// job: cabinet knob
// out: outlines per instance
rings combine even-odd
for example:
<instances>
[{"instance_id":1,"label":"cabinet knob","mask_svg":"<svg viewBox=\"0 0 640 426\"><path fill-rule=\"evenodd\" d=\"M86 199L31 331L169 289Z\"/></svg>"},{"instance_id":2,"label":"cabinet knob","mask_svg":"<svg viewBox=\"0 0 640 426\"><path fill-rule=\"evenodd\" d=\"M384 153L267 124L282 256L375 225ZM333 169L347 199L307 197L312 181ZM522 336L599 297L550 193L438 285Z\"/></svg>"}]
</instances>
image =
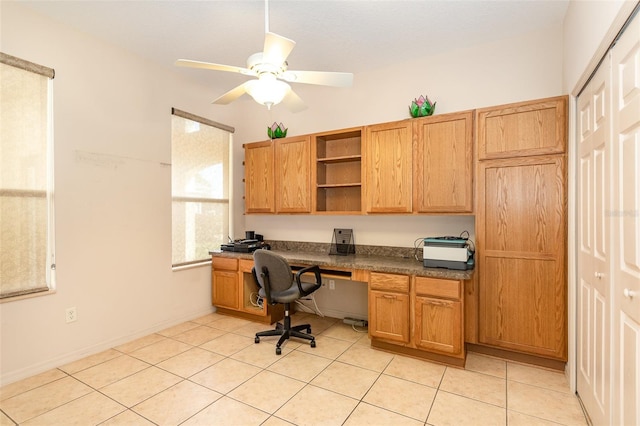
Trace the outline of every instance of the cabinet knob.
<instances>
[{"instance_id":1,"label":"cabinet knob","mask_svg":"<svg viewBox=\"0 0 640 426\"><path fill-rule=\"evenodd\" d=\"M382 294L383 298L393 300L397 299L397 297L393 295L386 294Z\"/></svg>"},{"instance_id":2,"label":"cabinet knob","mask_svg":"<svg viewBox=\"0 0 640 426\"><path fill-rule=\"evenodd\" d=\"M602 279L603 275L603 274L599 272L595 272L595 277L598 279Z\"/></svg>"},{"instance_id":3,"label":"cabinet knob","mask_svg":"<svg viewBox=\"0 0 640 426\"><path fill-rule=\"evenodd\" d=\"M631 290L627 288L626 287L623 291L624 296L631 299L636 295L636 292Z\"/></svg>"}]
</instances>

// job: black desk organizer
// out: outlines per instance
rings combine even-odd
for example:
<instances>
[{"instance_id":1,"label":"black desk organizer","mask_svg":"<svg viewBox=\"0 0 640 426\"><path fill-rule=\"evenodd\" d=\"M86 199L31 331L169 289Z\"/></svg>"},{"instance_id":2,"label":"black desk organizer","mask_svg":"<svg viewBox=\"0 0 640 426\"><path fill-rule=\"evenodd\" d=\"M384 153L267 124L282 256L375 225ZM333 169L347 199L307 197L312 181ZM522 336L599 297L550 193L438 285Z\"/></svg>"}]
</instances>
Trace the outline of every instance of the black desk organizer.
<instances>
[{"instance_id":1,"label":"black desk organizer","mask_svg":"<svg viewBox=\"0 0 640 426\"><path fill-rule=\"evenodd\" d=\"M341 229L335 228L333 231L332 241L329 254L332 255L341 255L345 256L349 254L355 254L355 247L353 233L353 229Z\"/></svg>"}]
</instances>

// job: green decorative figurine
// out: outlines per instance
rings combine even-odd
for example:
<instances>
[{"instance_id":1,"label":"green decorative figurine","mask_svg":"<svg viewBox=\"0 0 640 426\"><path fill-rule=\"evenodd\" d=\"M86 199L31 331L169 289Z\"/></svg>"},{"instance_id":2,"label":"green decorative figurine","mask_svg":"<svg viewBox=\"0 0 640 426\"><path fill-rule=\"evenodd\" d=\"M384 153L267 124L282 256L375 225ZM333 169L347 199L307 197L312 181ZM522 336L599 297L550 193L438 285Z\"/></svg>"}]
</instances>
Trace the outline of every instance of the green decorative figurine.
<instances>
[{"instance_id":1,"label":"green decorative figurine","mask_svg":"<svg viewBox=\"0 0 640 426\"><path fill-rule=\"evenodd\" d=\"M288 129L284 127L283 123L278 124L275 122L271 125L272 126L267 128L268 137L271 139L279 138L283 138L286 137Z\"/></svg>"},{"instance_id":2,"label":"green decorative figurine","mask_svg":"<svg viewBox=\"0 0 640 426\"><path fill-rule=\"evenodd\" d=\"M412 117L420 117L429 116L433 114L435 110L436 102L431 102L428 97L421 96L418 98L413 100L409 107L410 113Z\"/></svg>"}]
</instances>

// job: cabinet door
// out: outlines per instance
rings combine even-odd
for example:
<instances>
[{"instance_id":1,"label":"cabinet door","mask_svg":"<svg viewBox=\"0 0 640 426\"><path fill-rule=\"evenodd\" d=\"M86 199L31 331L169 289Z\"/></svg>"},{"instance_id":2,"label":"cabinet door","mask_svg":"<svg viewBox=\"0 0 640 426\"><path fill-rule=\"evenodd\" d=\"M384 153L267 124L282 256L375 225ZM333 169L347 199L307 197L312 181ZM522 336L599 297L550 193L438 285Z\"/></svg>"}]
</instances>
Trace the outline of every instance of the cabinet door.
<instances>
[{"instance_id":1,"label":"cabinet door","mask_svg":"<svg viewBox=\"0 0 640 426\"><path fill-rule=\"evenodd\" d=\"M476 110L476 117L478 148L478 156L480 160L489 159L564 153L566 149L567 130L566 126L567 104L567 96L557 97L517 103L481 109Z\"/></svg>"},{"instance_id":2,"label":"cabinet door","mask_svg":"<svg viewBox=\"0 0 640 426\"><path fill-rule=\"evenodd\" d=\"M404 343L409 343L409 320L410 310L409 295L397 293L374 290L369 290L369 330L370 336L392 341Z\"/></svg>"},{"instance_id":3,"label":"cabinet door","mask_svg":"<svg viewBox=\"0 0 640 426\"><path fill-rule=\"evenodd\" d=\"M463 341L462 303L458 301L435 298L420 296L416 296L415 309L415 343L417 347L450 355L462 355Z\"/></svg>"},{"instance_id":4,"label":"cabinet door","mask_svg":"<svg viewBox=\"0 0 640 426\"><path fill-rule=\"evenodd\" d=\"M212 271L212 304L216 306L237 310L239 307L239 296L238 271L216 270Z\"/></svg>"},{"instance_id":5,"label":"cabinet door","mask_svg":"<svg viewBox=\"0 0 640 426\"><path fill-rule=\"evenodd\" d=\"M411 121L404 121L382 124L367 127L363 151L363 158L365 170L364 175L366 198L366 211L370 213L408 213L412 211L412 138Z\"/></svg>"},{"instance_id":6,"label":"cabinet door","mask_svg":"<svg viewBox=\"0 0 640 426\"><path fill-rule=\"evenodd\" d=\"M245 209L246 213L271 213L275 212L274 194L274 151L272 141L254 143L245 145Z\"/></svg>"},{"instance_id":7,"label":"cabinet door","mask_svg":"<svg viewBox=\"0 0 640 426\"><path fill-rule=\"evenodd\" d=\"M276 204L276 211L280 213L307 213L311 211L310 160L310 140L308 136L275 140L275 164L276 186L275 196Z\"/></svg>"},{"instance_id":8,"label":"cabinet door","mask_svg":"<svg viewBox=\"0 0 640 426\"><path fill-rule=\"evenodd\" d=\"M414 152L413 156L414 172L413 188L414 194L413 203L414 211L421 213L442 213L446 212L463 213L471 213L473 209L473 112L467 112L417 119L413 121Z\"/></svg>"},{"instance_id":9,"label":"cabinet door","mask_svg":"<svg viewBox=\"0 0 640 426\"><path fill-rule=\"evenodd\" d=\"M566 361L567 351L567 291L565 254L566 248L566 198L565 185L566 177L564 156L545 156L479 162L479 194L476 230L477 234L480 278L479 309L479 338L480 342L508 349L555 358Z\"/></svg>"}]
</instances>

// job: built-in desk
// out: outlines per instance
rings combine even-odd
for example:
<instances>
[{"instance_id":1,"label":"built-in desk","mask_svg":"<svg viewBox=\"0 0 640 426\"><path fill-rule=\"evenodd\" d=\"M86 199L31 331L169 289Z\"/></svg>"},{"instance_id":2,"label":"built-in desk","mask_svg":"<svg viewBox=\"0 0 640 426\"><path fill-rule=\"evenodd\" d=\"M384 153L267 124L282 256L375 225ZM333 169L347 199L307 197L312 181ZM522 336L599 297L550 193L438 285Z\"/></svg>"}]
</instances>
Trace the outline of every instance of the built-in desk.
<instances>
[{"instance_id":1,"label":"built-in desk","mask_svg":"<svg viewBox=\"0 0 640 426\"><path fill-rule=\"evenodd\" d=\"M474 270L460 271L436 268L425 268L422 264L422 260L418 261L414 258L381 256L361 254L355 254L343 256L331 255L315 252L271 250L284 257L291 265L318 265L329 272L331 269L352 272L357 276L359 271L370 271L418 276L454 280L467 280L472 278ZM217 251L210 251L211 256L226 258L253 260L252 253L240 253Z\"/></svg>"},{"instance_id":2,"label":"built-in desk","mask_svg":"<svg viewBox=\"0 0 640 426\"><path fill-rule=\"evenodd\" d=\"M461 271L423 267L422 261L413 258L413 249L375 248L368 250L362 247L355 254L345 256L327 255L328 251L309 243L272 242L273 251L284 257L293 266L319 265L324 277L331 277L368 283L368 311L369 333L373 347L462 366L465 360L464 339L464 281L472 281L474 271ZM212 251L212 302L220 312L256 319L266 322L274 322L281 318L282 312L279 306L258 305L253 299L256 285L251 274L253 257L251 253Z\"/></svg>"}]
</instances>

